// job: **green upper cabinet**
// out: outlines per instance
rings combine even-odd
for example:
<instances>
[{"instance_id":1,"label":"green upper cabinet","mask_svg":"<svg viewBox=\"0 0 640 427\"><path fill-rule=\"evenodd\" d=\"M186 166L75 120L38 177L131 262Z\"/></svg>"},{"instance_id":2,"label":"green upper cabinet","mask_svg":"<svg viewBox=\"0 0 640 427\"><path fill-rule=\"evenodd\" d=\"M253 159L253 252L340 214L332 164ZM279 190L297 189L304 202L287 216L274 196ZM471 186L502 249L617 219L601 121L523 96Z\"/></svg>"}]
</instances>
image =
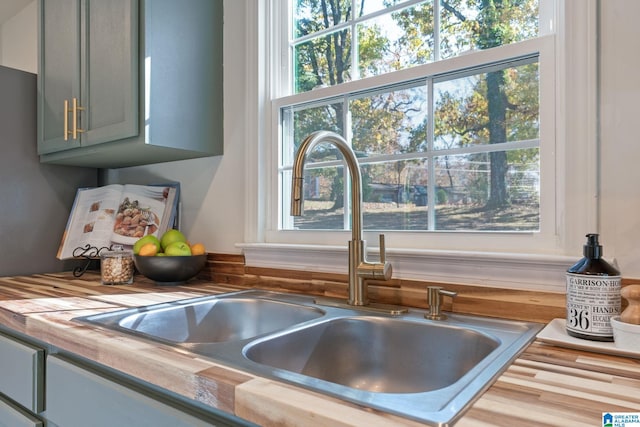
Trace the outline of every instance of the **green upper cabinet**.
<instances>
[{"instance_id":1,"label":"green upper cabinet","mask_svg":"<svg viewBox=\"0 0 640 427\"><path fill-rule=\"evenodd\" d=\"M42 162L104 168L114 168L217 155L222 154L222 0L189 0L189 7L172 0L39 0L39 30L38 150Z\"/></svg>"},{"instance_id":2,"label":"green upper cabinet","mask_svg":"<svg viewBox=\"0 0 640 427\"><path fill-rule=\"evenodd\" d=\"M38 153L44 153L79 146L79 141L64 137L64 125L68 124L69 114L64 110L65 104L68 109L70 99L80 97L80 46L79 42L80 28L80 15L79 0L56 0L47 3L46 16L39 14L40 45L39 56L38 85ZM44 2L39 2L40 12L44 12ZM45 48L47 50L46 61L44 55ZM55 3L53 10L48 8Z\"/></svg>"},{"instance_id":3,"label":"green upper cabinet","mask_svg":"<svg viewBox=\"0 0 640 427\"><path fill-rule=\"evenodd\" d=\"M41 46L40 91L41 95L39 153L43 154L121 139L138 135L138 2L134 0L84 1L72 0L41 1Z\"/></svg>"}]
</instances>

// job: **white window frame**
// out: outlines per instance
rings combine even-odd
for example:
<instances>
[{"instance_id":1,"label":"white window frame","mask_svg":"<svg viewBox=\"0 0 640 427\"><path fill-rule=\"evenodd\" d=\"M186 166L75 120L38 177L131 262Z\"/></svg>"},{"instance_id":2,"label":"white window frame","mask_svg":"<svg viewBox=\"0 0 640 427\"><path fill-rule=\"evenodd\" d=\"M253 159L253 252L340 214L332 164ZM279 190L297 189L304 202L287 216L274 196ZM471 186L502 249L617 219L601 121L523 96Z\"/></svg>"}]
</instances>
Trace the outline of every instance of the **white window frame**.
<instances>
[{"instance_id":1,"label":"white window frame","mask_svg":"<svg viewBox=\"0 0 640 427\"><path fill-rule=\"evenodd\" d=\"M585 233L598 231L597 194L598 190L597 169L597 0L557 0L556 9L541 12L541 28L562 21L557 33L542 37L539 50L541 75L553 74L556 79L541 78L541 105L551 99L556 111L541 110L541 139L554 141L555 147L541 149L541 189L554 192L551 203L541 203L541 231L536 233L410 232L385 232L388 258L394 265L394 278L559 291L564 291L564 272L579 252ZM284 16L279 9L287 0L272 0L265 2L248 2L246 26L255 25L249 36L255 44L255 51L248 51L249 67L247 73L248 81L255 82L249 89L247 102L259 105L254 111L249 111L248 122L258 124L247 132L247 204L248 208L244 243L240 244L248 265L303 270L346 273L346 246L350 231L279 230L278 175L279 107L312 95L300 94L271 101L272 96L280 92L284 81L274 81L277 73L270 74L271 67L286 67L286 56L281 47L267 43L271 28L284 28L276 21ZM495 62L517 50L521 53L529 48L538 52L538 47L529 41L475 53L483 56L482 62ZM435 72L441 67L454 63L463 67L467 58L463 56L404 70L409 78ZM337 93L338 87L319 88L323 97ZM355 91L365 86L362 81L345 82ZM377 236L366 232L364 237L376 247ZM385 75L366 79L377 79L384 85ZM549 187L549 178L556 183ZM374 257L377 248L371 248Z\"/></svg>"}]
</instances>

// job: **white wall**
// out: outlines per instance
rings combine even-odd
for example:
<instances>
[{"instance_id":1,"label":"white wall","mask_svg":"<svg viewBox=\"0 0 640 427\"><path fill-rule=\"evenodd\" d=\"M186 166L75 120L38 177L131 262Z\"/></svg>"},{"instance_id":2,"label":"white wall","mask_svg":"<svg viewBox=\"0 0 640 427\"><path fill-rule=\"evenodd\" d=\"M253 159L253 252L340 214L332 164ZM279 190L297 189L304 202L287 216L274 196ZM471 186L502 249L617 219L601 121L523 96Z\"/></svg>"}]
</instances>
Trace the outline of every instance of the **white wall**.
<instances>
[{"instance_id":1,"label":"white wall","mask_svg":"<svg viewBox=\"0 0 640 427\"><path fill-rule=\"evenodd\" d=\"M34 73L37 73L37 2L34 0L13 17L3 23L0 27L0 65Z\"/></svg>"},{"instance_id":2,"label":"white wall","mask_svg":"<svg viewBox=\"0 0 640 427\"><path fill-rule=\"evenodd\" d=\"M601 58L600 62L601 84L601 114L600 118L601 136L600 158L601 176L600 220L601 240L604 245L605 257L617 257L624 277L640 278L640 139L638 127L640 123L640 50L637 43L640 38L640 27L637 23L637 18L640 14L640 3L636 0L607 0L601 2Z\"/></svg>"}]
</instances>

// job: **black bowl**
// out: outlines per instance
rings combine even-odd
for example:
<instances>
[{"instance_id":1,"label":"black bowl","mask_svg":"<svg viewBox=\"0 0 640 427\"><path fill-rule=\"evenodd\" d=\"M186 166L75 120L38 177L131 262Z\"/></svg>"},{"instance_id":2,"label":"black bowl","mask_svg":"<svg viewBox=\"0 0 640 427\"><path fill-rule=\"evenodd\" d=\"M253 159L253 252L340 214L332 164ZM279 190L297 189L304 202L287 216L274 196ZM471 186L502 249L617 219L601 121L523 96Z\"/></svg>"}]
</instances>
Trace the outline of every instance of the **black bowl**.
<instances>
[{"instance_id":1,"label":"black bowl","mask_svg":"<svg viewBox=\"0 0 640 427\"><path fill-rule=\"evenodd\" d=\"M206 263L207 255L179 256L146 256L134 255L134 263L139 273L161 285L177 285L182 284L196 275L202 270Z\"/></svg>"}]
</instances>

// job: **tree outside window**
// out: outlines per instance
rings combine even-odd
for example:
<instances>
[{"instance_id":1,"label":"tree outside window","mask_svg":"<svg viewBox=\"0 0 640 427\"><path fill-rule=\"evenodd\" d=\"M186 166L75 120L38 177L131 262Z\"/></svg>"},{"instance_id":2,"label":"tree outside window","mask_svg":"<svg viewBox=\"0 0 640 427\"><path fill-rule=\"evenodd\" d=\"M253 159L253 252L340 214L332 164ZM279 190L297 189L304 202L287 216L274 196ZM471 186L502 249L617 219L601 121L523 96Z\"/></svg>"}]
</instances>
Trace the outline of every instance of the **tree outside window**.
<instances>
[{"instance_id":1,"label":"tree outside window","mask_svg":"<svg viewBox=\"0 0 640 427\"><path fill-rule=\"evenodd\" d=\"M470 68L458 69L451 67L442 72L408 80L390 78L393 83L283 107L281 111L283 133L282 192L288 193L286 177L291 165L288 161L305 136L319 129L331 130L343 135L352 145L361 163L364 189L364 225L366 229L408 230L535 231L540 225L539 58L534 53L492 63L479 63ZM402 70L527 40L538 36L538 0L444 0L440 1L360 0L296 0L292 6L293 20L290 43L293 93L313 93L319 89L380 75L400 75ZM329 146L315 148L308 160L305 179L305 216L294 219L293 226L300 229L348 229L348 199L344 193L344 172L337 152Z\"/></svg>"}]
</instances>

